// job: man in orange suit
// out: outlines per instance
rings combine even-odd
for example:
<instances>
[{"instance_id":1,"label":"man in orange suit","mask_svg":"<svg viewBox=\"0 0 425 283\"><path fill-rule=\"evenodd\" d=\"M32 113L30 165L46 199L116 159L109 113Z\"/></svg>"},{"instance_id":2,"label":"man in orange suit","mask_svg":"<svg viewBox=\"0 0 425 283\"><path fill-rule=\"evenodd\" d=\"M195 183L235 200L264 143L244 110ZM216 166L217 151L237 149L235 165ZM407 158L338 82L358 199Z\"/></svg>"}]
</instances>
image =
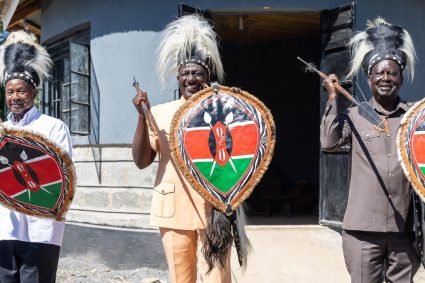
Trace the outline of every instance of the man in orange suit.
<instances>
[{"instance_id":1,"label":"man in orange suit","mask_svg":"<svg viewBox=\"0 0 425 283\"><path fill-rule=\"evenodd\" d=\"M133 103L139 114L133 144L133 159L137 166L142 169L150 165L158 155L158 170L153 192L150 224L159 228L169 268L170 281L180 283L195 283L199 274L203 282L220 283L231 283L230 250L224 267L214 267L211 272L207 272L209 268L203 255L200 251L204 243L204 236L208 219L213 209L210 203L205 200L192 188L176 166L172 156L168 142L171 122L176 111L193 95L204 88L205 84L213 80L222 81L224 73L216 42L216 36L211 27L206 20L197 15L187 15L171 23L166 27L159 48L158 70L162 83L170 72L176 74L179 87L180 99L152 107L152 112L159 129L157 133L148 120L143 109L143 102L150 110L150 105L146 92L140 91L133 99Z\"/></svg>"}]
</instances>

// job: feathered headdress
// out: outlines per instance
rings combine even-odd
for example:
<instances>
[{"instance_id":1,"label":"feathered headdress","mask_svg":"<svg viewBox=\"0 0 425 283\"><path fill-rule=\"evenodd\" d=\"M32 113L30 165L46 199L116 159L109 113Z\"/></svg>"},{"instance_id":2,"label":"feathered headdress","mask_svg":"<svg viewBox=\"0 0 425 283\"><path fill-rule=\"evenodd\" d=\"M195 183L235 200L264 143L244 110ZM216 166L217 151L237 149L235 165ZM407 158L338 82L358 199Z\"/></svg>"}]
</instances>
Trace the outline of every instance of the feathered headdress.
<instances>
[{"instance_id":1,"label":"feathered headdress","mask_svg":"<svg viewBox=\"0 0 425 283\"><path fill-rule=\"evenodd\" d=\"M414 76L414 68L416 61L416 54L412 39L408 32L400 26L389 23L379 16L372 22L368 20L367 27L364 31L358 33L352 38L348 44L351 52L351 66L347 77L353 76L362 68L369 75L374 65L383 60L392 60L398 64L403 72L412 80Z\"/></svg>"},{"instance_id":2,"label":"feathered headdress","mask_svg":"<svg viewBox=\"0 0 425 283\"><path fill-rule=\"evenodd\" d=\"M0 82L4 84L11 79L22 79L36 87L42 82L44 78L48 78L50 69L52 67L53 63L49 55L45 49L38 44L35 35L22 30L20 30L9 34L3 45L0 46Z\"/></svg>"},{"instance_id":3,"label":"feathered headdress","mask_svg":"<svg viewBox=\"0 0 425 283\"><path fill-rule=\"evenodd\" d=\"M222 82L224 78L224 72L217 44L217 36L208 22L200 16L196 15L186 15L168 24L165 29L157 51L159 53L158 60L157 69L161 82L164 83L167 76L171 73L175 74L182 65L193 63L202 65L208 72L210 79L216 77L219 82Z\"/></svg>"}]
</instances>

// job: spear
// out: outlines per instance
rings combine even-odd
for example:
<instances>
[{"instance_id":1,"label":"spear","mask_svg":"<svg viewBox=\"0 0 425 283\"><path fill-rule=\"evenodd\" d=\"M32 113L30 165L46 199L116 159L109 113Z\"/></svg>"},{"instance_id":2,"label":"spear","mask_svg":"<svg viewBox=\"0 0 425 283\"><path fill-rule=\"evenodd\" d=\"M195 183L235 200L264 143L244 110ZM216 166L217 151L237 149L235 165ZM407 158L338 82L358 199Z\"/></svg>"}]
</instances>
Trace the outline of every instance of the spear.
<instances>
[{"instance_id":1,"label":"spear","mask_svg":"<svg viewBox=\"0 0 425 283\"><path fill-rule=\"evenodd\" d=\"M159 128L151 112L147 107L144 101L141 101L141 105L145 115L149 123L153 128L158 135L160 134ZM133 75L134 83L133 81L133 85L135 88L137 93L143 92L142 91L139 86L139 84L136 80L134 76Z\"/></svg>"},{"instance_id":2,"label":"spear","mask_svg":"<svg viewBox=\"0 0 425 283\"><path fill-rule=\"evenodd\" d=\"M349 93L338 83L334 81L334 85L337 90L341 93L349 100L356 105L359 106L359 102ZM313 64L307 62L302 59L303 58L297 57L297 59L304 63L307 67L307 70L312 72L316 72L322 79L327 79L328 76L314 67Z\"/></svg>"},{"instance_id":3,"label":"spear","mask_svg":"<svg viewBox=\"0 0 425 283\"><path fill-rule=\"evenodd\" d=\"M378 131L385 131L387 134L389 131L388 124L385 119L381 119L372 107L366 102L360 102L360 103L337 82L333 82L335 88L341 93L350 101L354 104L359 107L359 113L375 126ZM316 68L312 64L305 61L302 58L298 57L296 58L307 66L307 70L311 72L315 72L323 79L327 79L328 76Z\"/></svg>"}]
</instances>

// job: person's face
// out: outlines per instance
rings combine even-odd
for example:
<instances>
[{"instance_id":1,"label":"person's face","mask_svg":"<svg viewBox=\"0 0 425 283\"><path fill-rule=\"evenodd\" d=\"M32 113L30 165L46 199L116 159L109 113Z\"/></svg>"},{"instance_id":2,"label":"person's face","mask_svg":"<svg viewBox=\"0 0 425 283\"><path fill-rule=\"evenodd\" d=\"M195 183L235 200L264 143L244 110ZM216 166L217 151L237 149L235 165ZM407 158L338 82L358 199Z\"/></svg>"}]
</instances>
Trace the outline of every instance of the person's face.
<instances>
[{"instance_id":1,"label":"person's face","mask_svg":"<svg viewBox=\"0 0 425 283\"><path fill-rule=\"evenodd\" d=\"M188 64L183 66L178 70L177 79L178 81L180 94L183 95L186 99L190 97L194 94L203 89L203 84L208 82L208 74L204 67L200 65L196 64Z\"/></svg>"},{"instance_id":2,"label":"person's face","mask_svg":"<svg viewBox=\"0 0 425 283\"><path fill-rule=\"evenodd\" d=\"M31 85L25 81L20 79L12 79L7 82L5 87L6 104L10 112L14 113L16 119L19 121L28 110L33 106L36 95L36 89Z\"/></svg>"},{"instance_id":3,"label":"person's face","mask_svg":"<svg viewBox=\"0 0 425 283\"><path fill-rule=\"evenodd\" d=\"M372 93L376 100L385 99L394 99L398 97L401 85L403 81L402 77L401 70L398 64L391 60L383 60L378 63L373 67L370 75L368 80Z\"/></svg>"}]
</instances>

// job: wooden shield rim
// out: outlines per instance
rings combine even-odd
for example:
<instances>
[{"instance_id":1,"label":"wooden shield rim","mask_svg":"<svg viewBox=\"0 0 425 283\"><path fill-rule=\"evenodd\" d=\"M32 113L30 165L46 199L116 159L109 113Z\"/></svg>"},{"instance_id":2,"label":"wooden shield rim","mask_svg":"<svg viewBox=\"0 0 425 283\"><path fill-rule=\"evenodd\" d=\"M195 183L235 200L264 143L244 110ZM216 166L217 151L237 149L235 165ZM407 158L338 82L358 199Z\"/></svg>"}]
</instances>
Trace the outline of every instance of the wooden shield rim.
<instances>
[{"instance_id":1,"label":"wooden shield rim","mask_svg":"<svg viewBox=\"0 0 425 283\"><path fill-rule=\"evenodd\" d=\"M417 115L424 109L425 105L425 99L422 99L413 105L404 115L400 123L397 135L397 148L398 156L401 166L406 177L411 184L413 188L423 201L425 201L425 188L421 181L418 177L416 173L417 170L412 166L413 161L409 158L406 146L406 142L410 148L410 138L407 134L408 128L413 118Z\"/></svg>"},{"instance_id":2,"label":"wooden shield rim","mask_svg":"<svg viewBox=\"0 0 425 283\"><path fill-rule=\"evenodd\" d=\"M77 177L74 164L66 151L65 151L55 143L40 134L23 129L18 129L8 128L0 125L0 139L3 135L7 135L24 138L30 138L39 143L47 147L62 159L64 164L61 168L66 170L65 175L68 175L68 183L64 192L63 201L63 205L56 209L51 209L51 213L44 212L20 206L16 206L2 202L2 204L12 210L20 212L29 215L52 219L59 221L64 221L66 213L70 206L74 197Z\"/></svg>"},{"instance_id":3,"label":"wooden shield rim","mask_svg":"<svg viewBox=\"0 0 425 283\"><path fill-rule=\"evenodd\" d=\"M235 91L231 88L226 86L220 86L219 91L247 100L256 105L264 118L267 127L268 145L264 154L264 157L248 182L247 182L238 195L230 204L232 210L236 210L239 205L250 196L255 187L261 179L268 167L273 156L276 139L276 129L272 114L268 108L256 97L245 91ZM211 197L207 190L200 186L195 177L187 170L181 154L178 148L177 132L179 131L178 125L183 114L195 105L206 96L214 94L213 87L209 87L200 91L188 99L176 112L173 117L170 128L169 145L173 156L176 161L179 171L183 174L190 184L202 197L208 201L215 207L222 212L225 213L227 209L225 204Z\"/></svg>"}]
</instances>

